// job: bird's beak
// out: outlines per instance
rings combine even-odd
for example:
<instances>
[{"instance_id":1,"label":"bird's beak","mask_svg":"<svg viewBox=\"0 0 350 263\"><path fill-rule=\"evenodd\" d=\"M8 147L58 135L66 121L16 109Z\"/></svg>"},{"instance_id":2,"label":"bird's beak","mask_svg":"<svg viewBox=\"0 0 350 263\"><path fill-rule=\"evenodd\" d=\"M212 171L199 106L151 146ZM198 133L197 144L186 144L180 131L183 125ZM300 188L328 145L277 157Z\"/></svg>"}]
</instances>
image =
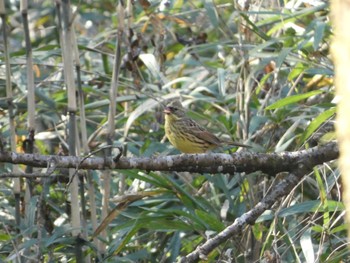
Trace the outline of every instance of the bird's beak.
<instances>
[{"instance_id":1,"label":"bird's beak","mask_svg":"<svg viewBox=\"0 0 350 263\"><path fill-rule=\"evenodd\" d=\"M165 107L163 111L165 114L170 114L172 112L170 108L171 107Z\"/></svg>"}]
</instances>

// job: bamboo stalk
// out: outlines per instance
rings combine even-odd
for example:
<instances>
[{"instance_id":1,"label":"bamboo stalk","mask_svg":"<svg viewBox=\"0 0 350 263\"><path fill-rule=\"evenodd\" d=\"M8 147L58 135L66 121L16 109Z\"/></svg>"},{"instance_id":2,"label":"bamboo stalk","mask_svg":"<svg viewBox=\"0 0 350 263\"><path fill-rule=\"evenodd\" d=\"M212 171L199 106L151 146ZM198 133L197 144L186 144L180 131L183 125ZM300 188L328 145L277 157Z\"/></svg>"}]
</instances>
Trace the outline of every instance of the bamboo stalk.
<instances>
[{"instance_id":1,"label":"bamboo stalk","mask_svg":"<svg viewBox=\"0 0 350 263\"><path fill-rule=\"evenodd\" d=\"M72 51L73 47L72 42L72 26L73 22L71 19L71 6L69 0L63 0L61 3L62 29L62 51L65 80L67 89L68 103L68 129L69 137L68 135L69 154L75 156L76 154L76 140L77 136L76 113L77 109L76 92L74 71L73 56ZM75 172L75 169L69 169L70 181L69 189L71 200L71 213L72 235L75 236L79 236L81 232L81 220L79 200L79 188L78 177L74 176ZM75 250L76 256L76 262L83 262L81 245L77 241Z\"/></svg>"},{"instance_id":2,"label":"bamboo stalk","mask_svg":"<svg viewBox=\"0 0 350 263\"><path fill-rule=\"evenodd\" d=\"M114 141L115 133L115 123L116 105L116 101L118 85L120 68L121 60L121 48L120 44L122 37L123 32L123 28L119 26L116 41L116 49L114 57L113 67L112 80L109 94L110 96L110 102L108 116L108 126L107 145L112 146ZM102 218L105 218L108 214L109 207L110 189L110 184L111 170L103 171L103 189L102 193L103 195ZM120 19L119 24L124 24L123 13L124 15L124 9L120 2L117 9L118 11L118 16ZM104 243L100 243L99 248L101 252L104 252L106 248ZM104 153L108 156L112 155L111 147ZM105 229L101 234L102 237L106 238L107 234Z\"/></svg>"},{"instance_id":3,"label":"bamboo stalk","mask_svg":"<svg viewBox=\"0 0 350 263\"><path fill-rule=\"evenodd\" d=\"M32 48L31 44L29 28L28 17L28 4L27 0L20 0L20 9L22 17L23 26L25 39L26 55L26 61L27 79L26 83L27 87L27 109L28 117L27 121L28 131L28 135L25 141L25 147L23 147L26 153L33 153L34 151L35 120L35 91L34 84L33 61ZM24 197L26 215L29 211L29 204L32 196L33 188L32 183L32 179L26 177L25 199ZM33 173L33 167L27 165L26 169L26 173ZM40 213L37 214L40 215ZM41 233L41 231L38 232Z\"/></svg>"},{"instance_id":4,"label":"bamboo stalk","mask_svg":"<svg viewBox=\"0 0 350 263\"><path fill-rule=\"evenodd\" d=\"M133 17L133 5L131 0L127 0L126 7L125 11L127 11L125 15L127 19L127 27L125 31L125 33L127 37L127 45L131 48L132 36L130 33L132 29ZM121 174L119 182L119 194L122 195L125 193L126 187L126 176L123 174ZM124 103L124 115L127 116L129 112L130 104L128 101ZM125 136L123 139L124 146L123 144L124 156L126 156L127 143L125 141ZM132 73L128 72L127 73L129 78L132 78ZM129 89L125 90L126 94L130 94L130 90ZM121 28L119 29L123 30L122 25L120 26Z\"/></svg>"},{"instance_id":5,"label":"bamboo stalk","mask_svg":"<svg viewBox=\"0 0 350 263\"><path fill-rule=\"evenodd\" d=\"M34 131L35 129L35 90L34 83L33 62L32 47L31 45L29 28L28 21L28 5L27 0L20 0L20 6L23 22L24 32L26 47L26 59L27 81L27 90L28 98L27 96L28 106L28 128L29 132Z\"/></svg>"},{"instance_id":6,"label":"bamboo stalk","mask_svg":"<svg viewBox=\"0 0 350 263\"><path fill-rule=\"evenodd\" d=\"M11 151L16 153L16 139L15 124L14 113L13 96L11 80L11 74L10 59L9 55L10 53L8 45L8 38L6 28L7 23L6 22L6 13L4 0L0 0L0 15L2 22L2 27L3 31L2 31L4 46L4 52L6 71L6 92L8 107L9 116L10 138ZM15 215L16 223L19 227L20 223L20 193L21 191L20 186L20 182L19 178L13 178L13 191L15 199ZM12 172L17 174L20 170L18 165L12 165Z\"/></svg>"},{"instance_id":7,"label":"bamboo stalk","mask_svg":"<svg viewBox=\"0 0 350 263\"><path fill-rule=\"evenodd\" d=\"M84 93L81 85L80 72L80 67L79 54L75 53L76 69L77 73L78 91L78 101L80 116L80 128L82 144L83 152L85 156L89 154L90 150L88 144L87 130L84 99ZM94 185L92 177L92 173L88 169L86 179L87 177L88 196L90 204L90 212L91 216L92 230L95 231L98 226L96 209L95 190ZM81 198L84 198L83 194L84 186L82 180L81 190L80 188L81 194ZM86 213L84 213L85 205L82 201L83 216L86 220ZM93 241L97 246L98 242L97 237ZM74 38L74 46L77 47L75 39L75 34L73 34Z\"/></svg>"},{"instance_id":8,"label":"bamboo stalk","mask_svg":"<svg viewBox=\"0 0 350 263\"><path fill-rule=\"evenodd\" d=\"M89 151L87 134L84 98L84 93L81 84L81 67L80 63L78 46L77 44L75 31L73 30L71 31L72 35L73 51L74 58L75 68L77 76L78 104L80 116L80 134L79 131L76 135L76 142L80 143L76 146L77 152L80 153L82 149L84 155L88 155L90 151ZM91 171L87 171L88 189L88 193L90 204L91 217L93 232L97 227L97 222L96 207L94 187L92 180ZM80 175L79 180L80 184L79 187L81 204L82 216L83 234L84 238L88 239L87 226L87 213L86 209L87 205L86 203L85 196L84 177ZM84 258L84 262L91 263L90 253ZM94 242L97 246L97 239L94 239ZM80 142L80 138L79 133L81 136L81 144ZM77 126L76 128L77 132L78 130Z\"/></svg>"}]
</instances>

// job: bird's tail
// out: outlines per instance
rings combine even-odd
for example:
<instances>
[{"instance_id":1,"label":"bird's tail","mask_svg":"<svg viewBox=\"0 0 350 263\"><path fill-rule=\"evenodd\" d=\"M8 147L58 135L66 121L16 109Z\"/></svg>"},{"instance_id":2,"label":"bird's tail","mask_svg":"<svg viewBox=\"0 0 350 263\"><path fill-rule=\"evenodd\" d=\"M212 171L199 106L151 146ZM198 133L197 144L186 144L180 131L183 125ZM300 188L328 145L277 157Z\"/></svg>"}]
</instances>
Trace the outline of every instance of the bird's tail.
<instances>
[{"instance_id":1,"label":"bird's tail","mask_svg":"<svg viewBox=\"0 0 350 263\"><path fill-rule=\"evenodd\" d=\"M221 140L222 144L225 145L225 144L227 145L239 147L250 148L252 148L252 146L245 144L237 142L234 142L230 140Z\"/></svg>"}]
</instances>

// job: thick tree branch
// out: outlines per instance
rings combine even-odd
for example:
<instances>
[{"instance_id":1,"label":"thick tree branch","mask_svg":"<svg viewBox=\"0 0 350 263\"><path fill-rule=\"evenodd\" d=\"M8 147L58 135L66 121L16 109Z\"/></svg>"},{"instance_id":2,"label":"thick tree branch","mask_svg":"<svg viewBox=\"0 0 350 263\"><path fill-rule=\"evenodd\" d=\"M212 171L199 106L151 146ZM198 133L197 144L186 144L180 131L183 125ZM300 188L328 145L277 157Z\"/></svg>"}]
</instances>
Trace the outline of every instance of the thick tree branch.
<instances>
[{"instance_id":1,"label":"thick tree branch","mask_svg":"<svg viewBox=\"0 0 350 263\"><path fill-rule=\"evenodd\" d=\"M52 175L45 173L24 173L18 172L20 173L6 173L0 174L0 179L12 178L16 178L20 177L25 178L30 178L41 177L43 178L48 177L52 177ZM58 174L54 174L55 177L61 177L66 176L68 175Z\"/></svg>"},{"instance_id":2,"label":"thick tree branch","mask_svg":"<svg viewBox=\"0 0 350 263\"><path fill-rule=\"evenodd\" d=\"M216 153L202 154L189 154L155 157L121 157L115 162L112 157L108 158L91 157L87 158L72 156L63 156L28 154L22 154L11 152L0 152L0 162L30 165L34 167L68 168L100 170L107 169L139 169L149 171L183 171L203 173L225 173L261 171L268 174L274 174L284 171L294 171L299 163L304 163L313 166L321 164L338 158L339 152L337 144L334 142L330 143L305 150L293 152L273 153L258 153L244 152L229 154Z\"/></svg>"}]
</instances>

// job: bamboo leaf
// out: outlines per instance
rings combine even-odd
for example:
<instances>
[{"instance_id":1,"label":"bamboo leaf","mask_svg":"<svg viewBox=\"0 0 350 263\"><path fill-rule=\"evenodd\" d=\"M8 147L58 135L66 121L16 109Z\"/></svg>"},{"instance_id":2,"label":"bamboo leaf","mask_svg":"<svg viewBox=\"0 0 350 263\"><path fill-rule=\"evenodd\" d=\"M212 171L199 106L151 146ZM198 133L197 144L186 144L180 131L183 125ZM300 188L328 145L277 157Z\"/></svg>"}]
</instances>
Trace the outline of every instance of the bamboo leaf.
<instances>
[{"instance_id":1,"label":"bamboo leaf","mask_svg":"<svg viewBox=\"0 0 350 263\"><path fill-rule=\"evenodd\" d=\"M290 96L282 99L272 104L265 108L265 110L271 110L280 108L288 105L293 104L300 101L308 98L315 95L323 93L324 92L320 90L317 90L313 91L296 95Z\"/></svg>"},{"instance_id":2,"label":"bamboo leaf","mask_svg":"<svg viewBox=\"0 0 350 263\"><path fill-rule=\"evenodd\" d=\"M336 108L334 107L323 112L314 119L309 125L305 131L302 135L301 140L302 143L312 135L323 123L334 115L336 111Z\"/></svg>"}]
</instances>

